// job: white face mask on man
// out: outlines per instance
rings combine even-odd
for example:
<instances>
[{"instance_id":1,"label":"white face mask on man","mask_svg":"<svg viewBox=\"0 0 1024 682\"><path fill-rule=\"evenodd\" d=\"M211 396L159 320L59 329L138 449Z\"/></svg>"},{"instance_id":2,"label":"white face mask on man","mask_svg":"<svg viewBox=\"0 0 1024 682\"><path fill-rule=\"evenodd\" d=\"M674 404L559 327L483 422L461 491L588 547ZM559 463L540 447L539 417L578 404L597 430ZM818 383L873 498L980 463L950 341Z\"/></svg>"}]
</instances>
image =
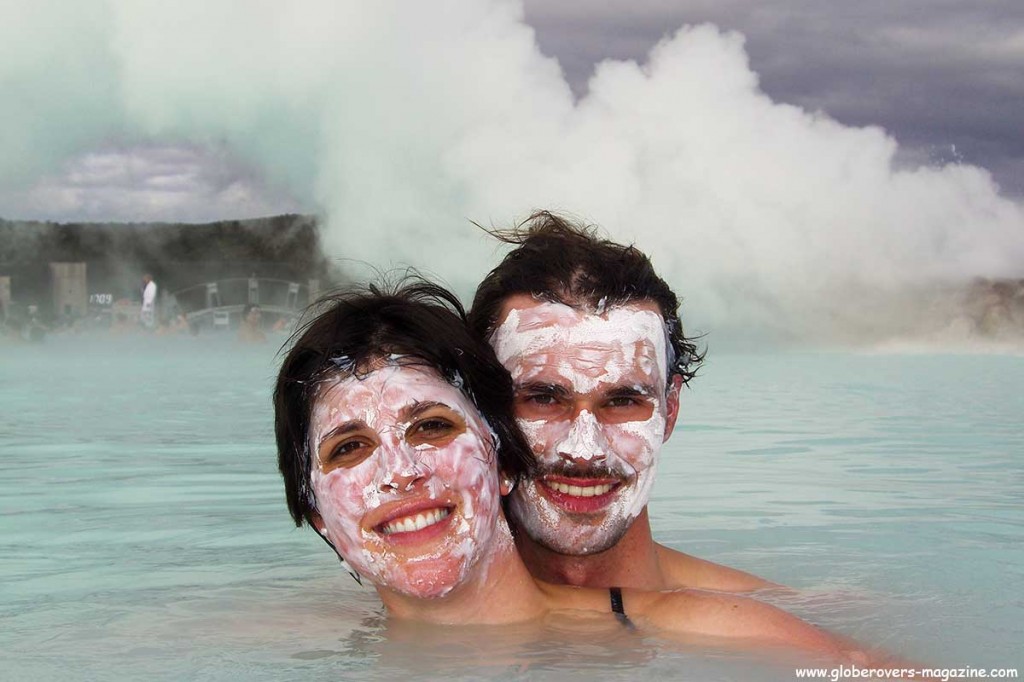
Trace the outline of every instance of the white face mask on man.
<instances>
[{"instance_id":1,"label":"white face mask on man","mask_svg":"<svg viewBox=\"0 0 1024 682\"><path fill-rule=\"evenodd\" d=\"M511 497L511 511L517 522L534 541L560 554L583 555L604 551L619 541L648 503L661 445L665 441L670 408L674 410L677 388L667 391L667 338L663 320L655 304L643 302L611 307L601 312L582 310L558 303L529 300L513 305L490 339L500 361L511 372L516 392L516 417L536 457L539 469Z\"/></svg>"}]
</instances>

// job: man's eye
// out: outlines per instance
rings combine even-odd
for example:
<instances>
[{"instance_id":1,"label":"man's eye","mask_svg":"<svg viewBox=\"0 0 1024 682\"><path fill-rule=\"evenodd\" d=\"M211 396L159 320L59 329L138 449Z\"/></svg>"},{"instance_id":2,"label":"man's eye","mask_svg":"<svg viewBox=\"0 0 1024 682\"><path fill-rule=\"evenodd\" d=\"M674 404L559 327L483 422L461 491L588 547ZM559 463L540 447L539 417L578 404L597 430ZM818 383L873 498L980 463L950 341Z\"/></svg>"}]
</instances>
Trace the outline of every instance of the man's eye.
<instances>
[{"instance_id":1,"label":"man's eye","mask_svg":"<svg viewBox=\"0 0 1024 682\"><path fill-rule=\"evenodd\" d=\"M530 419L556 419L570 411L571 401L567 396L561 395L553 391L523 389L516 393L514 403L516 417Z\"/></svg>"},{"instance_id":2,"label":"man's eye","mask_svg":"<svg viewBox=\"0 0 1024 682\"><path fill-rule=\"evenodd\" d=\"M600 404L597 414L600 421L611 424L646 420L650 418L654 409L654 403L647 395L621 395L609 396Z\"/></svg>"}]
</instances>

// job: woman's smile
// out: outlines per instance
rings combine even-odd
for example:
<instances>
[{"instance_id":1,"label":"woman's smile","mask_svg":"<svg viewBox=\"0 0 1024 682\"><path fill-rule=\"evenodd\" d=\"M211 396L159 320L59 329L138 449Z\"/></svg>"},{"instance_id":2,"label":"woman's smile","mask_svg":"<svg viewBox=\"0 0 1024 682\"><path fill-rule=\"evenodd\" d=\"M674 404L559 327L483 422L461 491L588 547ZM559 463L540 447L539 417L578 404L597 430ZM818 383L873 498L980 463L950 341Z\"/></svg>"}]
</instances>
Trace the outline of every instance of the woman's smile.
<instances>
[{"instance_id":1,"label":"woman's smile","mask_svg":"<svg viewBox=\"0 0 1024 682\"><path fill-rule=\"evenodd\" d=\"M406 546L422 544L434 541L448 533L451 529L455 518L456 504L427 498L403 501L385 505L370 512L364 521L364 527L384 538L385 542Z\"/></svg>"}]
</instances>

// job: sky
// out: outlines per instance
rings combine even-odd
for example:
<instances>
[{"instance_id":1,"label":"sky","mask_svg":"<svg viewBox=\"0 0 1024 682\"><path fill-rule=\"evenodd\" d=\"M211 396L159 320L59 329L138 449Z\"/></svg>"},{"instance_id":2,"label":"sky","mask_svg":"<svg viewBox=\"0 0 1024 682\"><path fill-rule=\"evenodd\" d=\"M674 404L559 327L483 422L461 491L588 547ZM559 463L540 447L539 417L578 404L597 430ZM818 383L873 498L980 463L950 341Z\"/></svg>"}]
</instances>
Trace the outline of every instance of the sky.
<instances>
[{"instance_id":1,"label":"sky","mask_svg":"<svg viewBox=\"0 0 1024 682\"><path fill-rule=\"evenodd\" d=\"M357 275L404 265L416 266L466 295L501 254L471 222L507 226L540 208L557 209L601 226L615 239L637 243L688 297L689 317L707 328L767 329L780 336L857 335L908 322L907 307L892 305L926 289L936 295L978 277L1024 277L1023 139L1019 123L1024 77L1024 19L1019 1L728 2L448 0L427 6L394 1L146 0L0 1L0 98L6 109L0 132L0 218L67 221L213 221L288 212L321 214L329 254Z\"/></svg>"},{"instance_id":2,"label":"sky","mask_svg":"<svg viewBox=\"0 0 1024 682\"><path fill-rule=\"evenodd\" d=\"M907 164L959 162L982 166L991 171L1005 193L1024 195L1024 26L1024 4L1016 0L769 0L614 0L598 3L581 0L526 0L526 20L536 28L541 50L559 59L575 92L584 92L594 64L608 58L642 60L653 43L682 24L709 22L744 35L746 48L763 90L775 100L826 113L842 123L856 126L879 125L900 142L900 161Z\"/></svg>"}]
</instances>

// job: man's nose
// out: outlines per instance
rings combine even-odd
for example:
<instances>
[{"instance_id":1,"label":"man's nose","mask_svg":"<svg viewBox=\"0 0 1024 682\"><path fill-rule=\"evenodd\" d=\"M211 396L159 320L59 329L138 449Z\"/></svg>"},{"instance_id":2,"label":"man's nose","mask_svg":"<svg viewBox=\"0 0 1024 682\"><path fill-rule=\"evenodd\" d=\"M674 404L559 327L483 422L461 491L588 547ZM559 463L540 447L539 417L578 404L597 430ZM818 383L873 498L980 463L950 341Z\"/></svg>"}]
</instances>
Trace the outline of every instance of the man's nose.
<instances>
[{"instance_id":1,"label":"man's nose","mask_svg":"<svg viewBox=\"0 0 1024 682\"><path fill-rule=\"evenodd\" d=\"M606 459L606 445L602 436L600 428L595 416L588 410L582 408L574 417L565 438L558 444L557 449L559 456L567 460L575 462L585 462L602 461Z\"/></svg>"}]
</instances>

